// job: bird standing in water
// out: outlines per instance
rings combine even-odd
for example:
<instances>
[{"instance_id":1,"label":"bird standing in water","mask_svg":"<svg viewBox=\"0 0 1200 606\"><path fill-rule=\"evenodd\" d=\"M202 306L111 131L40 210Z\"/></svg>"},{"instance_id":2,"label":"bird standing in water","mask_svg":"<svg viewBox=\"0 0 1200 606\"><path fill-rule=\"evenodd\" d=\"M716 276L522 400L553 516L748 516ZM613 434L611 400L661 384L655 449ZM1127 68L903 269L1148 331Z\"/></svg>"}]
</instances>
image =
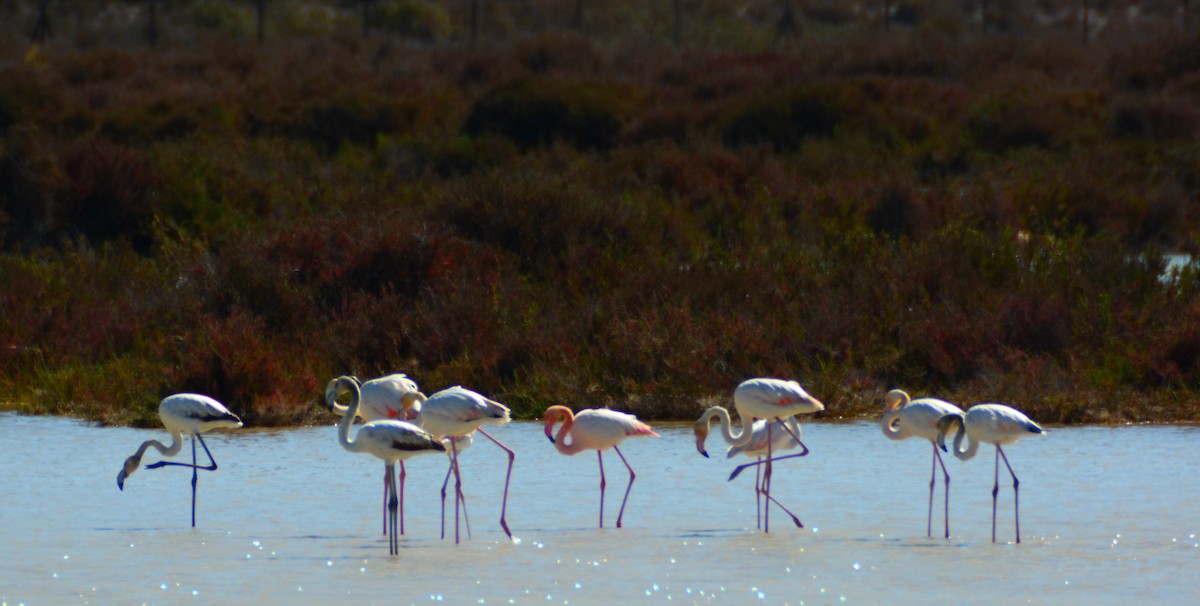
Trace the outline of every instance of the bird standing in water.
<instances>
[{"instance_id":1,"label":"bird standing in water","mask_svg":"<svg viewBox=\"0 0 1200 606\"><path fill-rule=\"evenodd\" d=\"M187 432L192 438L193 463L189 464L166 461L161 461L148 465L145 469L155 469L167 466L189 467L192 471L192 484L191 526L195 528L196 490L198 478L197 470L215 471L218 467L201 435L205 431L218 428L237 428L242 426L241 420L218 401L206 395L184 393L168 396L159 403L159 415L164 427L170 432L172 440L168 446L156 440L145 441L134 454L127 458L117 477L117 485L122 492L126 479L136 472L146 451L150 448L154 448L165 457L175 456L182 448L182 434ZM198 466L196 446L198 440L210 460L209 466Z\"/></svg>"},{"instance_id":2,"label":"bird standing in water","mask_svg":"<svg viewBox=\"0 0 1200 606\"><path fill-rule=\"evenodd\" d=\"M945 538L950 538L948 514L950 476L940 455L936 441L938 437L938 423L941 418L950 414L962 415L962 409L948 402L932 398L911 399L905 391L898 389L893 389L885 397L884 411L880 421L881 429L885 436L893 440L902 440L912 437L917 437L929 440L933 455L930 484L929 504L927 518L927 536L932 536L932 518L933 500L937 468L940 466L944 477L944 491L945 495L944 512Z\"/></svg>"},{"instance_id":3,"label":"bird standing in water","mask_svg":"<svg viewBox=\"0 0 1200 606\"><path fill-rule=\"evenodd\" d=\"M603 467L602 451L611 447L618 455L629 471L630 478L616 523L617 528L621 528L624 509L636 475L619 449L618 444L628 437L641 436L659 437L656 432L633 415L605 409L585 409L576 414L565 406L552 406L545 411L545 434L554 445L557 451L565 455L573 455L586 450L597 451L600 474L600 504L599 527L603 529L603 515L604 493L606 484ZM562 425L557 434L553 435L553 427L561 421Z\"/></svg>"}]
</instances>

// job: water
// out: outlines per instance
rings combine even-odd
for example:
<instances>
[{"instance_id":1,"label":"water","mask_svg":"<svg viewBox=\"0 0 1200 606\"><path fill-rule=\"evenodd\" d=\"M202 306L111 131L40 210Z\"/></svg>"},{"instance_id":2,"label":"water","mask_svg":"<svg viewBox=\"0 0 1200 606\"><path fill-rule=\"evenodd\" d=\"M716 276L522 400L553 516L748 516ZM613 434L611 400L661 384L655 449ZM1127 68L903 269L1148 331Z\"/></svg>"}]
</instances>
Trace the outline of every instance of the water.
<instances>
[{"instance_id":1,"label":"water","mask_svg":"<svg viewBox=\"0 0 1200 606\"><path fill-rule=\"evenodd\" d=\"M161 431L92 427L70 419L0 414L0 542L6 555L0 570L0 604L321 604L336 603L563 604L660 603L787 604L962 603L1196 603L1200 598L1200 457L1194 456L1200 428L1154 426L1058 428L1005 449L1021 480L1022 544L990 544L992 451L986 447L969 463L952 460L951 540L925 537L930 447L921 441L890 442L870 423L804 425L811 456L778 464L774 493L807 524L799 531L774 511L770 536L754 531L753 475L725 482L732 463L717 458L723 449L710 441L711 460L696 455L687 425L656 425L662 438L629 440L622 450L638 473L622 529L596 529L598 476L595 455L564 457L553 450L538 424L514 423L493 433L518 451L507 518L519 542L507 542L497 523L505 459L483 439L462 456L474 536L460 545L438 539L438 494L446 460L434 455L410 461L405 535L399 556L391 559L380 531L381 463L340 450L334 426L276 431L239 430L206 438L221 470L199 476L198 528L189 528L189 474L178 468L137 472L119 493L114 480L122 461L145 439L165 436ZM607 455L607 526L613 523L628 476L617 457ZM1011 484L1002 478L999 537L1012 540Z\"/></svg>"}]
</instances>

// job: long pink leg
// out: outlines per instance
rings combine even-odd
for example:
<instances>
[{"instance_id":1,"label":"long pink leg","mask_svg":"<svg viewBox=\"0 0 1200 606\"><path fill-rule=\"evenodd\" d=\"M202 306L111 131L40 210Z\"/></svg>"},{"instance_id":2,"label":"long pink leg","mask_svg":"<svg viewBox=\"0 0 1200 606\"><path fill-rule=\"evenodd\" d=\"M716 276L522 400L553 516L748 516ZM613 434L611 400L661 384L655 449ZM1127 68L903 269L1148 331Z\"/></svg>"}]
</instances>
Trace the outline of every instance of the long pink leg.
<instances>
[{"instance_id":1,"label":"long pink leg","mask_svg":"<svg viewBox=\"0 0 1200 606\"><path fill-rule=\"evenodd\" d=\"M400 463L399 484L399 534L402 535L405 533L404 518L404 489L406 477L406 471L405 464L402 460Z\"/></svg>"},{"instance_id":2,"label":"long pink leg","mask_svg":"<svg viewBox=\"0 0 1200 606\"><path fill-rule=\"evenodd\" d=\"M445 535L445 500L450 478L454 470L454 463L452 459L446 473L441 491L441 537L444 541ZM456 494L456 498L461 502L463 517L468 536L471 536L468 511L465 501L465 496Z\"/></svg>"},{"instance_id":3,"label":"long pink leg","mask_svg":"<svg viewBox=\"0 0 1200 606\"><path fill-rule=\"evenodd\" d=\"M383 482L384 491L383 494L383 535L388 535L388 506L390 482L390 476L385 463L385 474Z\"/></svg>"},{"instance_id":4,"label":"long pink leg","mask_svg":"<svg viewBox=\"0 0 1200 606\"><path fill-rule=\"evenodd\" d=\"M756 465L756 482L755 486L756 502L756 529L762 529L762 517L761 490L761 478L762 468ZM760 464L762 461L762 457L760 455L757 460Z\"/></svg>"},{"instance_id":5,"label":"long pink leg","mask_svg":"<svg viewBox=\"0 0 1200 606\"><path fill-rule=\"evenodd\" d=\"M606 482L603 465L602 454L601 450L597 450L600 476L600 496L599 519L599 528L603 528L603 518L604 496Z\"/></svg>"},{"instance_id":6,"label":"long pink leg","mask_svg":"<svg viewBox=\"0 0 1200 606\"><path fill-rule=\"evenodd\" d=\"M633 484L636 478L636 474L630 465L629 465L618 447L614 445L614 450L618 455L629 471L630 478L622 503L616 524L617 528L621 528L624 509Z\"/></svg>"},{"instance_id":7,"label":"long pink leg","mask_svg":"<svg viewBox=\"0 0 1200 606\"><path fill-rule=\"evenodd\" d=\"M512 469L515 458L515 452L483 430L479 428L478 432L490 440L506 452L508 459L508 463L504 488L500 524L507 536L512 540L512 534L506 522L506 514L507 498Z\"/></svg>"},{"instance_id":8,"label":"long pink leg","mask_svg":"<svg viewBox=\"0 0 1200 606\"><path fill-rule=\"evenodd\" d=\"M771 499L770 494L770 483L772 471L771 424L769 418L767 421L767 439L768 449L767 458L764 469L763 482L763 493L768 503L764 512L764 533L769 533L769 519L770 503Z\"/></svg>"},{"instance_id":9,"label":"long pink leg","mask_svg":"<svg viewBox=\"0 0 1200 606\"><path fill-rule=\"evenodd\" d=\"M454 472L456 482L455 487L456 496L455 499L455 541L457 545L460 542L459 529L459 504L462 497L460 469L458 465L456 444L452 439L451 443L452 459L452 468Z\"/></svg>"}]
</instances>

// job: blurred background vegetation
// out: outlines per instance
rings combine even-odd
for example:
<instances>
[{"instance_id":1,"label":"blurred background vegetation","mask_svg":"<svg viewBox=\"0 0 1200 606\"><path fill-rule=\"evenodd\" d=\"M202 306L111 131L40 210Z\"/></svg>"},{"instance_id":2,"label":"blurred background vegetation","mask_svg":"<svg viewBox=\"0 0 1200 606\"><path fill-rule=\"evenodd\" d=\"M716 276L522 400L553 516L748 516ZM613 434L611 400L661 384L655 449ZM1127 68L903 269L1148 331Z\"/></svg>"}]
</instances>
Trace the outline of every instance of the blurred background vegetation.
<instances>
[{"instance_id":1,"label":"blurred background vegetation","mask_svg":"<svg viewBox=\"0 0 1200 606\"><path fill-rule=\"evenodd\" d=\"M328 378L406 371L428 392L463 383L534 417L547 405L610 406L653 418L692 419L706 404L725 402L738 382L753 375L795 378L828 406L824 418L873 417L893 386L958 402L1004 401L1047 423L1200 421L1200 273L1188 261L1200 243L1200 16L1188 15L1186 2L715 0L577 2L573 0L188 1L0 0L0 398L27 412L74 415L107 423L154 424L157 399L178 390L210 393L257 426L329 421L319 403Z\"/></svg>"}]
</instances>

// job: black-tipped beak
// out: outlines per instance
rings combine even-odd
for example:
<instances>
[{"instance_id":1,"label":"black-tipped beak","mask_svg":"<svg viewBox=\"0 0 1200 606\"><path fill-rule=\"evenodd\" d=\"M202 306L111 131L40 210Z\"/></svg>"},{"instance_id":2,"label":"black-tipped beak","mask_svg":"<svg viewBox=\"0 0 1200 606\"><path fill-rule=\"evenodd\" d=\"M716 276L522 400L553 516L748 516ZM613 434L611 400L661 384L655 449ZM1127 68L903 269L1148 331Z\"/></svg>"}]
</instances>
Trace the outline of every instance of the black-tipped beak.
<instances>
[{"instance_id":1,"label":"black-tipped beak","mask_svg":"<svg viewBox=\"0 0 1200 606\"><path fill-rule=\"evenodd\" d=\"M552 436L547 436L547 437L552 444L556 443L555 440L556 439Z\"/></svg>"},{"instance_id":2,"label":"black-tipped beak","mask_svg":"<svg viewBox=\"0 0 1200 606\"><path fill-rule=\"evenodd\" d=\"M117 483L119 490L123 491L124 475L123 473L118 475L117 479Z\"/></svg>"},{"instance_id":3,"label":"black-tipped beak","mask_svg":"<svg viewBox=\"0 0 1200 606\"><path fill-rule=\"evenodd\" d=\"M702 451L699 451L701 455L705 457L705 458L709 458L709 457L708 453L704 450L700 450Z\"/></svg>"}]
</instances>

